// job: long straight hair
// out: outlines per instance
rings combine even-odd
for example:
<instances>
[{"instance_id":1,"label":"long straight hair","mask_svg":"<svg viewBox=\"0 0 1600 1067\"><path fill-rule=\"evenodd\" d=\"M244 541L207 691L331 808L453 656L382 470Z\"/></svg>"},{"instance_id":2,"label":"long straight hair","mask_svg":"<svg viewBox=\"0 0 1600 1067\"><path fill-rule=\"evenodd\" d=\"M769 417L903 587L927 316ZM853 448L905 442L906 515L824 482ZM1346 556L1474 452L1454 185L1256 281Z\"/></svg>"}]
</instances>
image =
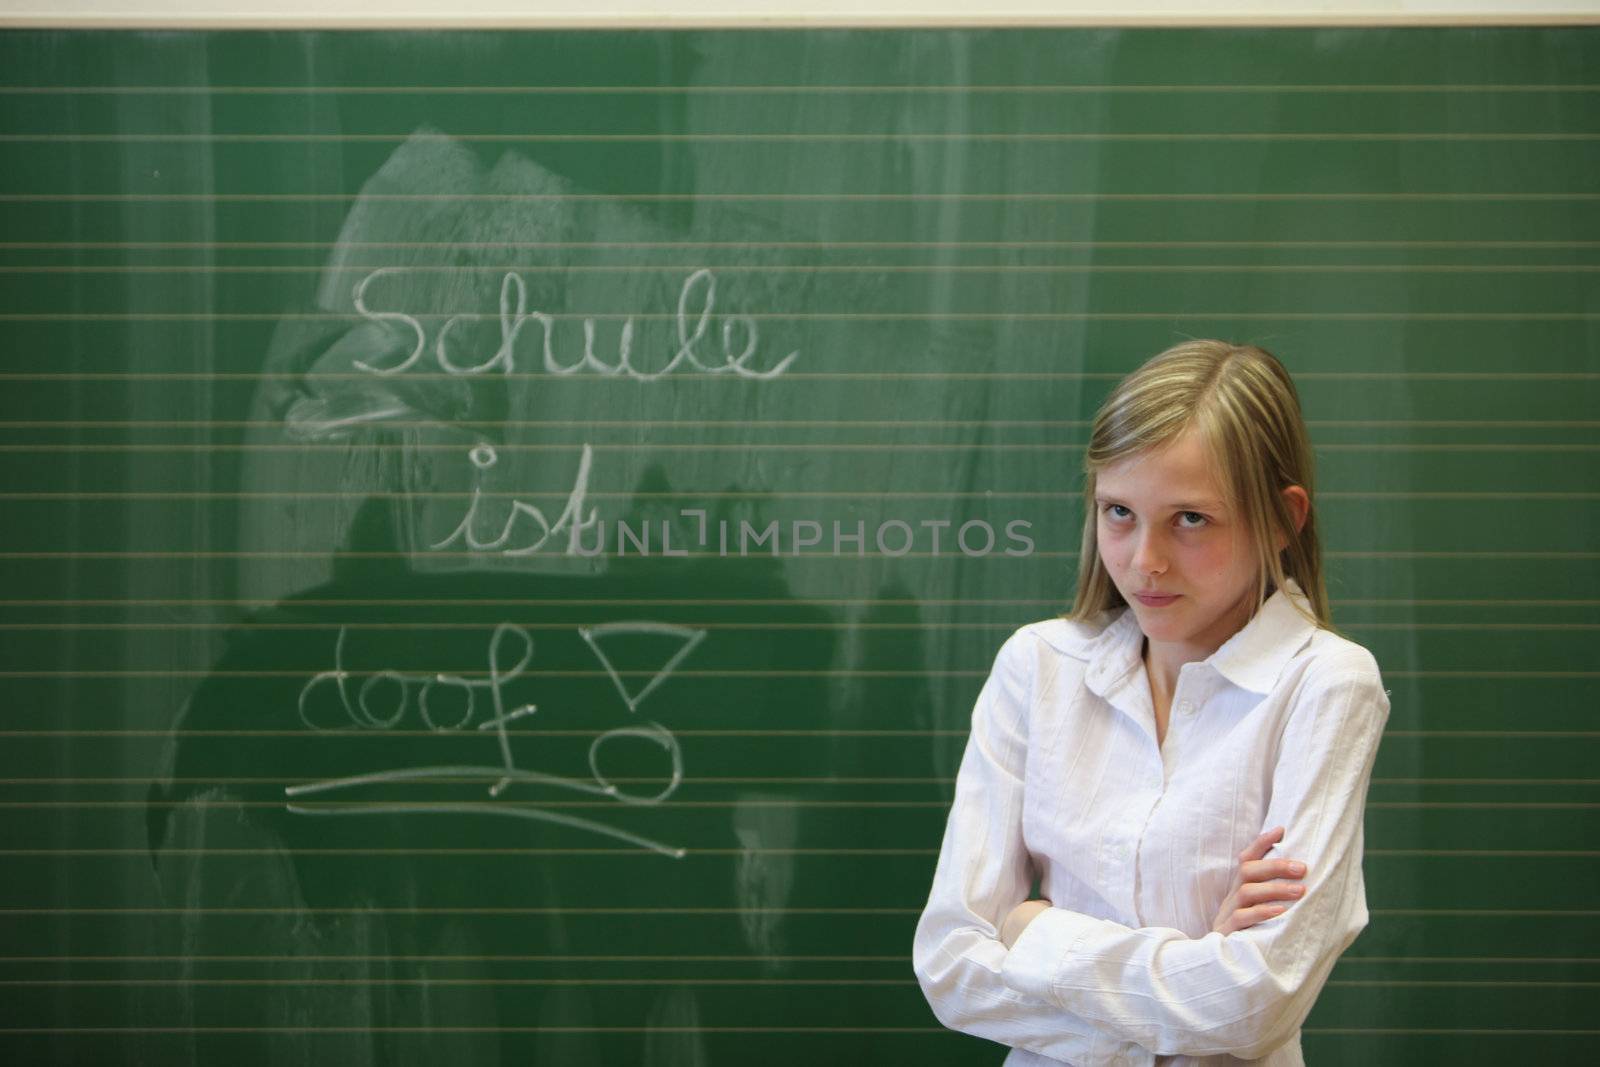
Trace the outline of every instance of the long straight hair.
<instances>
[{"instance_id":1,"label":"long straight hair","mask_svg":"<svg viewBox=\"0 0 1600 1067\"><path fill-rule=\"evenodd\" d=\"M1155 355L1120 381L1095 414L1083 465L1085 514L1074 606L1061 617L1083 621L1127 604L1099 559L1095 497L1098 472L1112 464L1168 445L1192 427L1198 428L1213 476L1250 536L1258 563L1252 601L1256 609L1291 577L1306 595L1317 626L1333 631L1324 582L1315 488L1314 459L1297 392L1290 375L1274 355L1253 345L1205 339L1183 342ZM1312 505L1299 531L1281 491L1291 484L1303 487ZM1280 534L1289 540L1282 552L1272 549Z\"/></svg>"}]
</instances>

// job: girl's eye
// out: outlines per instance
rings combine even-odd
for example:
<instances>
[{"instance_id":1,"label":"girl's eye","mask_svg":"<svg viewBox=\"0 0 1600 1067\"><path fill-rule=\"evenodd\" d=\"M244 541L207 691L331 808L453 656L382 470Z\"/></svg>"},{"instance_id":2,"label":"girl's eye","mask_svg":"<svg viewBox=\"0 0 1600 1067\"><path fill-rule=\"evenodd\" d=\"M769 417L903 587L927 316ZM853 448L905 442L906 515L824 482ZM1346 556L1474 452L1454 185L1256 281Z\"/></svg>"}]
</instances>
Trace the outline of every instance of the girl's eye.
<instances>
[{"instance_id":1,"label":"girl's eye","mask_svg":"<svg viewBox=\"0 0 1600 1067\"><path fill-rule=\"evenodd\" d=\"M1193 522L1184 524L1180 528L1188 530L1202 529L1209 521L1204 514L1192 511L1180 512L1180 517L1186 520L1194 520ZM1119 519L1123 517L1119 512L1128 510L1122 505L1114 504L1107 504L1103 510L1108 514Z\"/></svg>"}]
</instances>

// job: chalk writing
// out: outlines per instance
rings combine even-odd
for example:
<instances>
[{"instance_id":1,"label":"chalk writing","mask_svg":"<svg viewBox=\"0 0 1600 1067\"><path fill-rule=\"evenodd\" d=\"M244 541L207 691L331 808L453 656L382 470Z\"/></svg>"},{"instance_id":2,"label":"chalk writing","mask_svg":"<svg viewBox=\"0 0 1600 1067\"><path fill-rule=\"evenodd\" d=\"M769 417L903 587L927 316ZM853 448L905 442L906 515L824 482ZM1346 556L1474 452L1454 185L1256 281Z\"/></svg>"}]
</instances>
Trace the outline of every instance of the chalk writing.
<instances>
[{"instance_id":1,"label":"chalk writing","mask_svg":"<svg viewBox=\"0 0 1600 1067\"><path fill-rule=\"evenodd\" d=\"M333 669L315 674L298 693L298 713L302 722L315 732L348 729L388 730L399 724L415 702L417 713L428 729L441 733L463 730L478 716L478 694L487 692L491 713L474 728L495 733L500 757L499 765L439 766L401 768L286 787L287 797L305 796L383 783L443 776L484 779L491 797L500 797L512 783L547 785L601 796L630 805L656 805L667 799L683 781L682 754L670 729L654 721L602 731L589 745L590 780L526 770L516 765L508 725L534 715L538 706L530 703L507 709L506 687L525 676L534 655L534 640L523 627L501 622L489 640L487 677L471 679L448 673L423 674L384 669L371 674L351 693L351 673L345 666L346 627L340 627L335 641ZM579 628L580 635L602 665L631 715L707 635L704 630L648 621L625 621ZM288 811L309 815L353 815L383 813L482 813L548 821L624 840L678 859L687 851L584 817L567 815L528 805L493 804L381 804L328 809L289 804ZM653 795L625 793L606 777L600 766L601 750L608 742L628 737L646 740L662 748L672 762L669 784ZM631 693L599 644L602 638L629 634L679 637L683 642L637 693ZM348 723L325 724L314 719L310 703L323 689L332 689ZM463 708L451 721L442 721L430 700L441 687L451 688L464 698ZM374 690L386 682L398 691L391 708L373 708ZM505 647L509 641L521 644L515 664L506 666Z\"/></svg>"},{"instance_id":2,"label":"chalk writing","mask_svg":"<svg viewBox=\"0 0 1600 1067\"><path fill-rule=\"evenodd\" d=\"M636 712L638 704L655 688L665 680L676 666L706 635L707 631L670 624L642 621L604 623L591 627L579 627L578 632L600 661L631 712ZM630 694L621 678L599 644L600 638L618 634L643 634L662 635L683 638L684 644L651 679L637 695Z\"/></svg>"},{"instance_id":3,"label":"chalk writing","mask_svg":"<svg viewBox=\"0 0 1600 1067\"><path fill-rule=\"evenodd\" d=\"M725 314L719 333L723 363L704 363L697 348L706 343L715 306L716 276L708 269L698 269L687 277L680 290L675 317L678 347L664 367L652 373L633 367L634 317L628 315L620 332L616 363L608 363L595 355L595 316L582 318L583 348L581 356L563 365L554 350L555 319L549 314L527 308L526 284L518 272L506 272L501 280L498 314L460 313L448 317L433 338L433 358L439 369L449 375L512 374L516 368L516 346L521 331L530 321L538 324L542 334L542 365L545 372L559 376L588 372L653 381L679 370L684 365L706 374L732 373L743 378L768 379L779 377L800 354L794 350L769 369L761 370L747 365L759 348L759 327L750 315ZM377 375L401 375L419 362L428 346L428 333L416 315L399 311L373 310L368 303L368 289L375 280L412 268L383 266L364 276L352 289L355 311L370 321L409 332L414 341L410 353L398 363L382 367L357 358L352 361L356 368ZM451 335L460 323L498 317L500 329L499 348L474 363L452 349Z\"/></svg>"},{"instance_id":4,"label":"chalk writing","mask_svg":"<svg viewBox=\"0 0 1600 1067\"><path fill-rule=\"evenodd\" d=\"M592 551L584 551L580 538L580 532L600 522L597 508L591 508L587 519L583 513L592 461L592 449L586 442L583 446L574 485L564 509L552 525L538 507L514 499L499 536L492 540L481 540L475 533L476 518L482 501L481 477L499 461L496 450L488 443L480 443L469 450L469 460L475 469L473 489L466 514L448 537L429 546L440 550L462 540L473 551L499 550L503 555L515 557L537 553L551 536L565 528L568 532L567 554L596 555L604 544ZM538 527L538 538L513 547L504 547L510 542L519 518L524 518Z\"/></svg>"}]
</instances>

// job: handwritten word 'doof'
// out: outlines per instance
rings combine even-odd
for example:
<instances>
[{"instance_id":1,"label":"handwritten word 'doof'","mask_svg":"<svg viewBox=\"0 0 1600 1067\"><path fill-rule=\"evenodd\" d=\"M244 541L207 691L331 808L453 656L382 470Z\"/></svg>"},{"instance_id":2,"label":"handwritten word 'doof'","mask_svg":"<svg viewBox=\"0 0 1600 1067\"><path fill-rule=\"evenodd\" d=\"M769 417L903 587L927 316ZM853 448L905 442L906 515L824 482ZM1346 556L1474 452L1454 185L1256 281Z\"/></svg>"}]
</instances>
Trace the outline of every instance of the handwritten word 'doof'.
<instances>
[{"instance_id":1,"label":"handwritten word 'doof'","mask_svg":"<svg viewBox=\"0 0 1600 1067\"><path fill-rule=\"evenodd\" d=\"M716 278L708 268L689 274L680 291L675 318L678 346L668 363L658 371L643 371L631 365L635 320L629 315L621 330L616 363L608 363L594 355L595 316L582 319L584 341L582 356L564 365L554 351L554 316L527 308L526 284L517 272L504 273L499 295L500 344L493 354L474 362L461 353L452 351L451 335L460 323L485 320L491 315L459 312L446 320L433 339L433 356L440 370L450 375L475 375L498 371L506 375L516 371L516 345L522 329L530 322L538 323L542 333L543 370L553 375L571 375L587 371L602 375L629 377L650 382L679 370L684 365L706 375L728 373L755 379L776 379L800 354L792 351L769 370L759 370L747 365L760 347L757 321L747 315L725 315L719 332L723 363L703 362L698 347L707 344L715 302ZM377 278L412 268L387 267L374 270L355 285L352 297L356 311L371 322L408 329L415 339L410 355L395 365L383 367L359 359L352 362L358 369L378 375L399 375L415 366L429 346L427 332L414 314L370 309L366 291Z\"/></svg>"},{"instance_id":2,"label":"handwritten word 'doof'","mask_svg":"<svg viewBox=\"0 0 1600 1067\"><path fill-rule=\"evenodd\" d=\"M334 641L333 668L313 675L299 693L299 718L318 734L352 728L382 731L395 728L411 708L412 689L419 689L416 709L429 730L439 734L459 732L477 718L477 691L488 690L491 714L476 723L478 731L492 731L499 743L499 765L447 765L407 766L284 787L286 797L297 798L398 782L430 781L443 777L491 782L490 797L500 797L510 784L541 785L607 798L623 805L660 805L683 783L683 754L673 733L658 721L648 720L603 731L589 745L589 777L582 779L518 767L506 728L514 721L528 720L539 708L529 703L507 710L506 686L524 676L533 659L533 637L521 626L501 621L490 640L487 678L463 678L451 673L408 673L386 668L370 674L350 699L350 672L344 664L345 626ZM580 627L578 631L632 715L706 636L706 631L663 622L627 621ZM588 817L550 811L542 806L495 803L384 802L323 808L287 805L292 813L358 817L362 814L488 814L551 822L621 840L681 859L685 850ZM608 743L630 738L658 746L671 763L667 784L655 793L633 793L623 789L602 769L602 751ZM632 635L666 638L677 647L653 670L646 670L651 680L630 686L618 671L603 647L603 640ZM348 724L319 722L308 705L318 690L330 686ZM452 721L443 721L429 701L437 686L456 689L467 699ZM396 689L398 698L389 710L373 708L373 689L386 683ZM508 668L502 645L522 645L522 652Z\"/></svg>"}]
</instances>

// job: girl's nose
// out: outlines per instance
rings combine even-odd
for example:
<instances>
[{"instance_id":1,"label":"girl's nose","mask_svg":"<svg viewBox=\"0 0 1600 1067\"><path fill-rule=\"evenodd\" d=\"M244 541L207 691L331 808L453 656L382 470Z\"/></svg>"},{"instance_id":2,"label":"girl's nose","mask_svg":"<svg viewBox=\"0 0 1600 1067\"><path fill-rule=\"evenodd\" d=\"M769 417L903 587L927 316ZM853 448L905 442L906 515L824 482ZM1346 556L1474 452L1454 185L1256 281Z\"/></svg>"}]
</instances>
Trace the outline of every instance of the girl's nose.
<instances>
[{"instance_id":1,"label":"girl's nose","mask_svg":"<svg viewBox=\"0 0 1600 1067\"><path fill-rule=\"evenodd\" d=\"M1151 533L1145 532L1138 541L1132 561L1133 568L1141 574L1158 573L1165 569L1165 559Z\"/></svg>"}]
</instances>

